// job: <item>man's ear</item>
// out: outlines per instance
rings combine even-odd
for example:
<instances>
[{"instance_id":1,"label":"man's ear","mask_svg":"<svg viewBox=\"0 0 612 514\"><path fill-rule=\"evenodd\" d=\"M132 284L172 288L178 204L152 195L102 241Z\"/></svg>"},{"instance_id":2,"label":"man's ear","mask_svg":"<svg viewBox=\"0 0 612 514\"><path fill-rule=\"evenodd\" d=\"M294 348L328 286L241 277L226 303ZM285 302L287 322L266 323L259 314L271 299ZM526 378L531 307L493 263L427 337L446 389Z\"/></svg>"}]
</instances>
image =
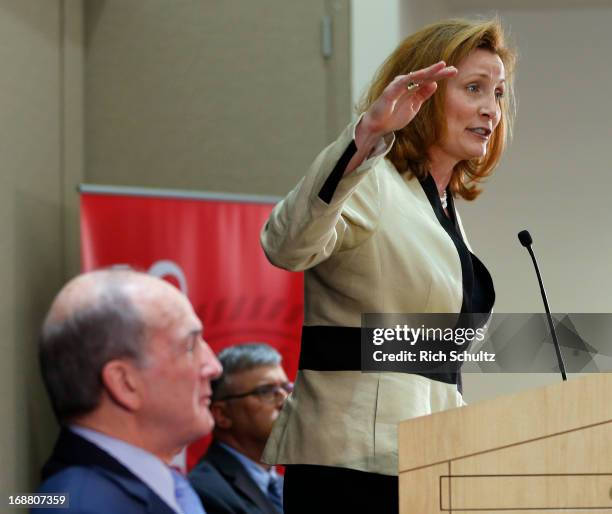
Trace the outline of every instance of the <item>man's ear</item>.
<instances>
[{"instance_id":1,"label":"man's ear","mask_svg":"<svg viewBox=\"0 0 612 514\"><path fill-rule=\"evenodd\" d=\"M213 401L210 406L210 410L212 414L215 421L215 427L221 429L225 430L229 430L232 426L233 422L231 417L228 411L228 407L227 402L222 400L223 401Z\"/></svg>"},{"instance_id":2,"label":"man's ear","mask_svg":"<svg viewBox=\"0 0 612 514\"><path fill-rule=\"evenodd\" d=\"M139 409L142 403L142 398L140 384L140 372L136 366L128 360L122 359L118 359L107 362L102 371L102 380L106 390L113 401L129 411L135 411Z\"/></svg>"}]
</instances>

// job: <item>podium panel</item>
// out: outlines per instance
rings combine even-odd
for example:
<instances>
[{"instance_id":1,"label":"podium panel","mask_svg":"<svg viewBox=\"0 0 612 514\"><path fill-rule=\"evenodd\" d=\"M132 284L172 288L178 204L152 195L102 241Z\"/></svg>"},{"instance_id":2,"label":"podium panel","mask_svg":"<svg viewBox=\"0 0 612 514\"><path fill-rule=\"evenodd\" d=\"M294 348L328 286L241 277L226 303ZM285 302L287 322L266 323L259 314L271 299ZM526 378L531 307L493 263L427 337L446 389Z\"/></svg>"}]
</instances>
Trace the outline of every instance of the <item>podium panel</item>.
<instances>
[{"instance_id":1,"label":"podium panel","mask_svg":"<svg viewBox=\"0 0 612 514\"><path fill-rule=\"evenodd\" d=\"M584 514L612 514L612 374L601 374L576 380L403 422L400 426L400 514L435 514L448 513L477 514L488 513L521 514L538 512ZM438 448L419 451L422 446L435 444ZM568 398L579 398L580 403L566 404ZM420 442L418 436L428 432L428 437ZM423 459L433 457L435 462L426 463Z\"/></svg>"},{"instance_id":2,"label":"podium panel","mask_svg":"<svg viewBox=\"0 0 612 514\"><path fill-rule=\"evenodd\" d=\"M441 511L490 511L560 509L570 510L589 509L603 509L612 508L610 493L612 481L612 475L463 475L441 476Z\"/></svg>"}]
</instances>

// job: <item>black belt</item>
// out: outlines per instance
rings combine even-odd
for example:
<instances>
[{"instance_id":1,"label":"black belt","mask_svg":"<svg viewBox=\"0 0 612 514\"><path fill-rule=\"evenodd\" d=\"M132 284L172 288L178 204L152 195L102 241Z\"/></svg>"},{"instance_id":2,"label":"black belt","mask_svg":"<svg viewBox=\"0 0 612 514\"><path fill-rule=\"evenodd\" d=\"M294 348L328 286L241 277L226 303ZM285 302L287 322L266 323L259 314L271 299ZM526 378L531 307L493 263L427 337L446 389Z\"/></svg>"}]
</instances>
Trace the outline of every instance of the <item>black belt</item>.
<instances>
[{"instance_id":1,"label":"black belt","mask_svg":"<svg viewBox=\"0 0 612 514\"><path fill-rule=\"evenodd\" d=\"M361 327L320 326L303 326L302 331L299 370L332 371L362 371L361 356ZM433 371L426 371L410 372L433 380L451 384L456 384L461 392L461 376L459 368L455 367L444 369L437 368Z\"/></svg>"}]
</instances>

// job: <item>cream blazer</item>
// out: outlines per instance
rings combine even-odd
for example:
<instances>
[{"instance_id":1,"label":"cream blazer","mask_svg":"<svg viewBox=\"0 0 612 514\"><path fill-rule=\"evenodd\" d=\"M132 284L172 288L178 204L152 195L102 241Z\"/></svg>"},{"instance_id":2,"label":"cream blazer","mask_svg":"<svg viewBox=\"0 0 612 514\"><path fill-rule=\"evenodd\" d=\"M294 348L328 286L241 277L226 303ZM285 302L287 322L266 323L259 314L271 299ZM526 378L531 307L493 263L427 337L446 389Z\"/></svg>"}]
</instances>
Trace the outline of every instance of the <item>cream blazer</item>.
<instances>
[{"instance_id":1,"label":"cream blazer","mask_svg":"<svg viewBox=\"0 0 612 514\"><path fill-rule=\"evenodd\" d=\"M463 288L461 265L457 250L438 220L419 180L403 177L385 157L394 142L390 140L378 154L364 162L357 170L340 180L328 204L318 196L332 170L354 138L356 122L349 125L335 141L320 153L303 179L274 209L261 234L261 245L273 265L292 271L305 270L305 326L360 327L362 313L395 313L460 312L462 305ZM364 373L357 371L320 371L303 369L298 372L295 387L275 423L262 459L269 464L312 464L347 468L389 475L398 474L397 427L398 421L464 405L457 386L416 375L390 372ZM334 339L324 343L332 347Z\"/></svg>"}]
</instances>

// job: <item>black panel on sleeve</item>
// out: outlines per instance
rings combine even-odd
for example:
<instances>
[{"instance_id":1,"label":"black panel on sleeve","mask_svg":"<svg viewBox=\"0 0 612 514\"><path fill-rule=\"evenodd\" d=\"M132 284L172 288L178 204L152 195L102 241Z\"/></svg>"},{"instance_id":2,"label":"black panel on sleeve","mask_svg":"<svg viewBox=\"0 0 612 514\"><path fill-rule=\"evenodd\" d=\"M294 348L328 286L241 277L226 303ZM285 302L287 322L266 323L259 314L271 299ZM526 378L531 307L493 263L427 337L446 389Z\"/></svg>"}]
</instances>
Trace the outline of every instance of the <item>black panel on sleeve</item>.
<instances>
[{"instance_id":1,"label":"black panel on sleeve","mask_svg":"<svg viewBox=\"0 0 612 514\"><path fill-rule=\"evenodd\" d=\"M330 203L339 183L343 176L348 164L357 151L357 147L353 139L336 164L328 178L326 180L318 195L321 200L328 204Z\"/></svg>"}]
</instances>

